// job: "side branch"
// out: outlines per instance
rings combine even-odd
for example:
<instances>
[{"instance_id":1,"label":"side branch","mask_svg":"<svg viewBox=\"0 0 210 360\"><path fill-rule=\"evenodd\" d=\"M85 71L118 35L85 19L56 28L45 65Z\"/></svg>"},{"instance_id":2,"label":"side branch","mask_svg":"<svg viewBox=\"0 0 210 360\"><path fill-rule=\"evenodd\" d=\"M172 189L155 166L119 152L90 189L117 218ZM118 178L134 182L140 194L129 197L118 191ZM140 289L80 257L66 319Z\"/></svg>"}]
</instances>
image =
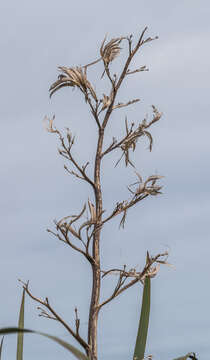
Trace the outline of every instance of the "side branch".
<instances>
[{"instance_id":1,"label":"side branch","mask_svg":"<svg viewBox=\"0 0 210 360\"><path fill-rule=\"evenodd\" d=\"M59 228L59 230L62 234L62 236L58 233L51 231L53 230L47 229L47 231L56 237L61 241L70 246L71 248L80 253L93 265L95 262L93 258L89 253L89 244L91 239L90 236L87 240L87 244L81 239L78 237L78 233L72 228L65 223L66 224L62 224L62 227L66 227L65 231L64 228ZM73 236L81 241L84 246L85 250L83 250L79 247L74 244L69 238L68 233L69 230ZM56 223L56 226L58 230L58 223Z\"/></svg>"},{"instance_id":2,"label":"side branch","mask_svg":"<svg viewBox=\"0 0 210 360\"><path fill-rule=\"evenodd\" d=\"M86 173L86 169L89 164L89 162L82 166L79 165L72 155L71 150L75 139L70 132L69 128L67 128L67 132L66 136L68 144L66 144L64 138L59 130L55 127L53 127L53 122L55 118L55 116L53 116L52 120L47 117L43 118L45 123L47 122L46 130L51 133L55 133L58 135L62 148L63 149L58 149L60 155L67 159L68 160L73 163L77 170L79 171L80 175L76 174L74 171L70 171L65 165L64 167L70 174L74 175L79 178L88 182L93 188L95 191L95 185L93 181L88 177Z\"/></svg>"},{"instance_id":3,"label":"side branch","mask_svg":"<svg viewBox=\"0 0 210 360\"><path fill-rule=\"evenodd\" d=\"M158 175L153 175L148 178L144 183L143 180L139 173L136 172L137 178L138 176L139 181L135 183L130 185L131 186L138 184L138 187L133 191L129 186L128 189L133 195L132 199L129 201L123 201L117 204L115 208L111 214L106 218L103 220L102 225L117 215L123 213L123 216L121 220L120 225L124 226L127 213L127 210L150 195L151 196L155 196L162 193L161 192L162 186L157 185L156 182L157 181L163 177Z\"/></svg>"},{"instance_id":4,"label":"side branch","mask_svg":"<svg viewBox=\"0 0 210 360\"><path fill-rule=\"evenodd\" d=\"M146 31L149 28L145 27L141 34L136 46L135 46L133 50L131 48L131 42L129 48L130 49L128 58L125 64L124 68L116 85L116 90L117 92L119 88L126 75L128 71L128 68L134 56L141 46L148 42L158 39L158 37L157 36L153 38L149 37L144 40L144 35Z\"/></svg>"},{"instance_id":5,"label":"side branch","mask_svg":"<svg viewBox=\"0 0 210 360\"><path fill-rule=\"evenodd\" d=\"M130 270L131 271L126 271L126 267L124 264L124 269L122 270L116 269L112 269L108 271L104 272L104 273L103 277L113 272L119 272L119 278L116 286L112 294L108 299L101 303L98 307L99 310L105 305L118 296L123 292L138 282L143 282L146 276L154 277L157 273L159 270L159 264L164 264L169 265L166 261L167 260L160 260L160 258L169 256L167 252L160 254L159 254L154 257L150 257L148 251L147 254L147 261L145 266L142 272L136 272L135 268ZM125 281L130 277L133 278L128 284L124 285ZM158 263L158 265L152 267L153 263Z\"/></svg>"},{"instance_id":6,"label":"side branch","mask_svg":"<svg viewBox=\"0 0 210 360\"><path fill-rule=\"evenodd\" d=\"M117 141L114 137L113 140L110 146L102 153L101 157L105 156L105 155L114 150L118 148L120 148L121 145L128 139L131 134L132 134L133 130L134 122L133 124L132 122L131 127L125 136L118 142Z\"/></svg>"},{"instance_id":7,"label":"side branch","mask_svg":"<svg viewBox=\"0 0 210 360\"><path fill-rule=\"evenodd\" d=\"M78 333L78 331L75 332L57 313L52 307L49 302L48 298L46 296L45 300L42 300L34 296L31 292L28 287L28 283L23 283L23 287L28 295L35 301L47 308L53 316L53 319L55 319L61 323L66 329L77 341L85 350L88 355L89 351L89 346L86 342Z\"/></svg>"},{"instance_id":8,"label":"side branch","mask_svg":"<svg viewBox=\"0 0 210 360\"><path fill-rule=\"evenodd\" d=\"M97 219L95 207L88 198L89 215L85 222L82 222L82 224L78 225L78 229L74 226L76 222L80 221L86 209L86 202L78 215L74 215L66 216L58 221L54 220L57 232L47 229L47 231L51 233L61 241L65 243L78 252L84 255L93 266L95 263L94 257L90 255L89 249L90 243L94 236L94 230L93 226L97 223ZM76 245L72 242L72 238L73 238L82 245L82 249L80 246ZM86 240L83 239L83 230L86 230ZM100 217L103 214L99 214Z\"/></svg>"},{"instance_id":9,"label":"side branch","mask_svg":"<svg viewBox=\"0 0 210 360\"><path fill-rule=\"evenodd\" d=\"M111 61L118 55L120 50L119 45L123 39L127 39L129 43L129 55L120 76L118 80L115 76L114 80L110 79L112 83L112 88L110 96L111 101L109 107L108 107L102 124L102 128L105 129L113 109L114 104L116 96L121 85L124 79L129 71L129 66L134 56L141 46L148 42L152 41L158 38L158 37L153 38L149 37L144 40L144 35L148 27L145 27L141 34L139 39L136 45L132 50L131 46L131 42L132 44L131 38L125 38L123 37L111 40L108 44L104 46L105 38L100 50L101 55L103 59L107 76L110 77L110 75L107 71L108 66Z\"/></svg>"},{"instance_id":10,"label":"side branch","mask_svg":"<svg viewBox=\"0 0 210 360\"><path fill-rule=\"evenodd\" d=\"M152 105L152 108L153 116L151 120L148 123L146 118L144 118L142 122L138 124L138 125L135 130L134 127L134 123L133 121L129 127L128 125L127 118L125 118L125 128L126 132L125 136L118 142L114 137L111 145L102 153L102 157L103 156L114 150L118 148L122 151L122 155L118 161L117 162L115 166L119 163L123 156L124 156L125 160L125 164L127 167L128 163L134 167L133 163L131 161L129 156L131 150L134 152L136 148L136 145L138 141L141 137L145 136L148 138L149 142L149 150L152 151L153 143L153 139L151 134L148 130L151 126L152 125L158 121L159 121L162 115L154 105Z\"/></svg>"},{"instance_id":11,"label":"side branch","mask_svg":"<svg viewBox=\"0 0 210 360\"><path fill-rule=\"evenodd\" d=\"M74 158L71 153L71 148L74 142L74 138L72 138L70 133L67 128L68 133L67 131L68 146L66 146L64 139L64 138L58 130L57 131L63 150L59 150L60 155L61 155L65 158L71 161L80 173L82 175L82 179L85 180L95 189L95 185L93 181L88 177L85 171L87 166L88 165L84 166L81 167Z\"/></svg>"}]
</instances>

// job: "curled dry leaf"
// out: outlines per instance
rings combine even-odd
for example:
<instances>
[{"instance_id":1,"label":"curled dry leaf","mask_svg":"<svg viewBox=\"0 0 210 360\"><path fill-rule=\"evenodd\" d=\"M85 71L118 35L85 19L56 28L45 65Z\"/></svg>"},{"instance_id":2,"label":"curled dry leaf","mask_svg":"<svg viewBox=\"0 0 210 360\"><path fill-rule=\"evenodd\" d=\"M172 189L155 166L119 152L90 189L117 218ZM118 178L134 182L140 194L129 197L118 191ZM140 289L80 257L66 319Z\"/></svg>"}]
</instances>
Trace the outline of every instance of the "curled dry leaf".
<instances>
[{"instance_id":1,"label":"curled dry leaf","mask_svg":"<svg viewBox=\"0 0 210 360\"><path fill-rule=\"evenodd\" d=\"M51 85L50 90L50 97L58 90L63 87L65 86L76 87L80 89L85 95L87 97L89 93L92 97L93 97L95 101L97 101L97 97L95 92L90 82L88 81L87 76L85 70L81 67L70 68L62 66L58 68L64 73L60 75L59 74L58 80Z\"/></svg>"},{"instance_id":2,"label":"curled dry leaf","mask_svg":"<svg viewBox=\"0 0 210 360\"><path fill-rule=\"evenodd\" d=\"M156 181L157 181L163 178L163 176L157 175L153 175L149 177L148 178L144 183L143 180L140 174L136 172L137 178L138 176L139 181L135 183L130 185L131 186L138 184L138 187L137 187L134 192L129 186L128 189L134 196L134 198L138 198L139 196L146 195L153 195L161 194L160 190L162 189L162 186L156 185Z\"/></svg>"},{"instance_id":3,"label":"curled dry leaf","mask_svg":"<svg viewBox=\"0 0 210 360\"><path fill-rule=\"evenodd\" d=\"M153 140L151 133L147 130L150 126L161 118L162 114L162 113L158 112L158 111L154 105L152 105L153 111L153 118L148 124L146 118L144 118L142 122L138 125L136 129L132 128L134 127L134 123L131 124L130 128L128 127L128 123L126 118L125 121L126 135L125 137L123 142L122 142L120 147L123 153L119 160L117 162L115 166L117 166L121 159L124 157L126 167L129 164L134 167L135 167L131 161L130 158L130 150L135 151L137 142L140 137L145 136L149 139L149 148L152 152ZM119 104L115 106L117 107L115 108L129 105L135 102L139 101L139 99L134 99L136 100L131 101L126 104Z\"/></svg>"},{"instance_id":4,"label":"curled dry leaf","mask_svg":"<svg viewBox=\"0 0 210 360\"><path fill-rule=\"evenodd\" d=\"M100 49L100 54L106 66L116 58L119 54L121 49L119 46L119 45L123 39L127 39L125 37L115 38L111 39L105 46L105 43L107 36L105 36Z\"/></svg>"}]
</instances>

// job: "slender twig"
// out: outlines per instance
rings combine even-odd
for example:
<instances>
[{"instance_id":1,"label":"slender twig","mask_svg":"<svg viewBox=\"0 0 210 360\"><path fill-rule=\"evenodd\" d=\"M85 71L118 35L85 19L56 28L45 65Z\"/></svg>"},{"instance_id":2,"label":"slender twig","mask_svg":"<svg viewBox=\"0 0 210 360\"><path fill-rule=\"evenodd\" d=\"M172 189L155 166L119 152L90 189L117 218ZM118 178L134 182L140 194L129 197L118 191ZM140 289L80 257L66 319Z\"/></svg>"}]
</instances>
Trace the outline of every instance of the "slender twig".
<instances>
[{"instance_id":1,"label":"slender twig","mask_svg":"<svg viewBox=\"0 0 210 360\"><path fill-rule=\"evenodd\" d=\"M93 181L86 175L85 170L81 167L79 165L75 160L72 155L71 153L71 149L66 146L64 140L64 138L58 130L57 129L59 137L59 138L61 142L63 148L68 156L64 155L66 154L61 153L62 156L68 159L72 162L82 175L84 179L85 180L89 183L90 183L93 188L94 189L95 189L95 185Z\"/></svg>"},{"instance_id":2,"label":"slender twig","mask_svg":"<svg viewBox=\"0 0 210 360\"><path fill-rule=\"evenodd\" d=\"M87 67L91 66L101 61L102 60L101 56L100 58L88 64L83 66L84 69L87 69Z\"/></svg>"},{"instance_id":3,"label":"slender twig","mask_svg":"<svg viewBox=\"0 0 210 360\"><path fill-rule=\"evenodd\" d=\"M109 274L111 273L118 272L118 273L125 272L126 265L124 265L124 269L123 270L116 268L111 269L107 271L100 271L103 273L102 278L103 278Z\"/></svg>"},{"instance_id":4,"label":"slender twig","mask_svg":"<svg viewBox=\"0 0 210 360\"><path fill-rule=\"evenodd\" d=\"M146 66L141 66L141 67L135 70L131 71L130 72L129 68L126 74L127 75L133 74L138 72L149 71L148 67L147 69Z\"/></svg>"},{"instance_id":5,"label":"slender twig","mask_svg":"<svg viewBox=\"0 0 210 360\"><path fill-rule=\"evenodd\" d=\"M46 310L39 306L36 308L41 311L39 315L41 317L45 317L45 318L54 320L58 321L58 319L54 316L50 315Z\"/></svg>"},{"instance_id":6,"label":"slender twig","mask_svg":"<svg viewBox=\"0 0 210 360\"><path fill-rule=\"evenodd\" d=\"M111 296L99 305L98 308L100 309L105 305L118 296L123 292L140 281L142 281L147 273L150 269L153 264L159 261L157 260L161 257L169 256L167 252L158 254L153 258L151 258L145 266L142 272L141 272L136 275L136 273L132 275L133 274L126 273L128 274L123 275L124 273L124 271L119 270L120 272L119 279L122 279L124 275L125 277L124 280L128 279L126 278L130 276L134 277L134 279L132 280L127 284L123 286L122 286L122 282L118 281L117 285L114 290ZM163 261L162 264L167 263ZM123 283L124 284L125 281Z\"/></svg>"},{"instance_id":7,"label":"slender twig","mask_svg":"<svg viewBox=\"0 0 210 360\"><path fill-rule=\"evenodd\" d=\"M128 134L125 135L120 141L116 143L116 139L114 139L111 145L102 153L102 157L112 151L118 148L128 139L132 132L132 129L134 125L134 123L132 123L131 128L128 133Z\"/></svg>"},{"instance_id":8,"label":"slender twig","mask_svg":"<svg viewBox=\"0 0 210 360\"><path fill-rule=\"evenodd\" d=\"M32 294L28 287L29 284L24 283L21 281L23 283L23 287L28 295L35 301L41 304L47 308L53 315L56 319L56 320L60 322L73 337L78 341L81 346L85 349L86 353L88 353L90 349L89 350L89 346L84 339L82 339L80 335L74 332L70 326L62 319L60 315L57 314L57 313L52 307L49 302L48 298L46 296L45 300L42 300Z\"/></svg>"},{"instance_id":9,"label":"slender twig","mask_svg":"<svg viewBox=\"0 0 210 360\"><path fill-rule=\"evenodd\" d=\"M146 194L141 197L137 198L129 203L127 201L123 201L122 203L126 202L124 203L126 204L125 206L113 211L108 217L103 220L102 224L104 224L110 220L117 215L121 214L122 212L126 211L131 207L135 205L137 203L149 196L150 195Z\"/></svg>"},{"instance_id":10,"label":"slender twig","mask_svg":"<svg viewBox=\"0 0 210 360\"><path fill-rule=\"evenodd\" d=\"M49 229L46 230L50 233L51 233L61 241L65 243L71 247L71 248L85 256L85 257L92 265L94 262L94 261L93 257L89 254L87 244L81 239L80 239L83 244L85 248L85 251L84 251L80 248L73 244L70 240L66 232L60 227L58 227L59 231L61 231L63 238L57 233L54 232Z\"/></svg>"},{"instance_id":11,"label":"slender twig","mask_svg":"<svg viewBox=\"0 0 210 360\"><path fill-rule=\"evenodd\" d=\"M143 40L144 35L147 29L147 27L145 27L141 34L138 42L134 49L131 51L128 57L120 76L114 87L113 87L111 92L112 96L112 100L107 110L102 124L102 128L105 129L113 109L114 102L118 91L126 75L130 64L134 56L141 46L147 42L157 39L157 37L153 38L148 38L145 40Z\"/></svg>"},{"instance_id":12,"label":"slender twig","mask_svg":"<svg viewBox=\"0 0 210 360\"><path fill-rule=\"evenodd\" d=\"M94 117L96 122L99 129L101 128L101 126L98 115L97 111L98 109L98 105L99 105L97 101L96 106L95 110L94 108L91 101L89 97L88 96L87 101L91 109L91 111Z\"/></svg>"}]
</instances>

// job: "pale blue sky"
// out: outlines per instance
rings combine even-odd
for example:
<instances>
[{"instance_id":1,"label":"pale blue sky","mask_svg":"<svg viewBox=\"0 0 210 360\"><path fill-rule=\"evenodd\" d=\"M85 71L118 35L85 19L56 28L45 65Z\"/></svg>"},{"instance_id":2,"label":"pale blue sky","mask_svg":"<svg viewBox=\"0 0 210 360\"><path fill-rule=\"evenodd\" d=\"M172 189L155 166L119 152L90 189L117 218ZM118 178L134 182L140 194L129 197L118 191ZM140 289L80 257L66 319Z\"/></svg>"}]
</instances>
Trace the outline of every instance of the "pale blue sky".
<instances>
[{"instance_id":1,"label":"pale blue sky","mask_svg":"<svg viewBox=\"0 0 210 360\"><path fill-rule=\"evenodd\" d=\"M155 104L164 114L163 118L152 130L154 141L153 153L148 153L146 140L140 143L135 154L135 163L138 171L145 177L154 173L164 175L164 195L147 200L129 212L125 230L118 230L119 219L104 228L102 244L102 264L105 269L126 263L131 267L138 265L138 269L142 268L147 249L153 254L169 249L170 254L169 261L174 264L175 269L164 267L152 282L152 306L147 353L154 355L154 359L169 360L191 351L197 352L200 360L208 360L210 351L209 274L210 235L209 226L210 205L209 200L209 147L209 66L210 6L208 1L183 0L175 2L150 0L126 2L118 1L43 1L3 0L0 5L1 91L1 104L0 108L1 128L0 138L1 150L1 210L0 278L1 296L0 326L16 325L21 292L17 279L30 280L32 290L35 295L42 297L48 296L54 306L70 323L74 324L74 306L78 306L81 319L81 330L84 335L87 328L87 315L90 293L90 269L83 259L48 234L45 229L51 226L53 219L77 212L91 194L89 187L64 173L62 161L57 154L57 139L43 129L42 118L46 115L56 114L56 125L61 129L67 126L78 136L74 151L81 160L93 160L96 127L79 93L63 89L49 101L48 87L58 76L57 65L73 66L87 63L97 58L100 44L107 32L110 38L133 33L135 38L147 24L149 36L159 35L159 40L145 46L136 58L134 66L147 65L151 71L134 75L121 89L120 100L124 101L139 97L141 102L116 113L108 130L107 141L124 128L124 115L131 121L141 121L146 113L150 111L150 105ZM142 288L138 285L104 308L100 320L100 337L99 341L100 359L131 359L137 330ZM115 202L127 197L126 185L134 182L134 173L132 168L125 169L122 161L117 169L113 167L114 161L111 156L104 162L103 179L105 209L111 209ZM51 342L37 337L27 336L25 340L25 358L68 359L69 353ZM62 327L52 321L37 317L36 304L26 298L26 326L55 334L70 342L74 343ZM14 359L16 339L12 336L5 341L3 358ZM105 282L104 296L111 292L114 278ZM97 68L100 76L101 70L100 64Z\"/></svg>"}]
</instances>

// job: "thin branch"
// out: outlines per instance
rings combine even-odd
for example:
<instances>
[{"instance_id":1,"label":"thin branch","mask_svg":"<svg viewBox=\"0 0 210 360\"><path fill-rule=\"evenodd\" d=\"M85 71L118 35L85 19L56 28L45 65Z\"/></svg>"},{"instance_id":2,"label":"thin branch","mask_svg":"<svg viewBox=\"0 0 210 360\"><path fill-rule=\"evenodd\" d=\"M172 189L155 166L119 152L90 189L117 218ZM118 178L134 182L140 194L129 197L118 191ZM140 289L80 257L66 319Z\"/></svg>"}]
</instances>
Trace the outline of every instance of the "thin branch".
<instances>
[{"instance_id":1,"label":"thin branch","mask_svg":"<svg viewBox=\"0 0 210 360\"><path fill-rule=\"evenodd\" d=\"M152 38L150 38L150 37L145 40L143 40L144 35L146 31L149 28L145 27L141 34L138 42L134 49L132 50L131 51L126 62L123 70L116 86L116 91L118 90L122 82L125 77L129 66L134 56L141 46L147 42L152 41L159 38L158 37Z\"/></svg>"},{"instance_id":2,"label":"thin branch","mask_svg":"<svg viewBox=\"0 0 210 360\"><path fill-rule=\"evenodd\" d=\"M87 256L87 253L73 244L69 239L67 236L65 237L66 241L70 247L71 247L75 250L81 253L82 254L92 263L93 259L92 258L89 254Z\"/></svg>"},{"instance_id":3,"label":"thin branch","mask_svg":"<svg viewBox=\"0 0 210 360\"><path fill-rule=\"evenodd\" d=\"M67 147L64 141L64 139L60 132L57 130L58 135L61 142L62 146L65 151L65 153L61 152L59 153L63 156L66 157L65 155L66 153L68 157L67 158L72 162L82 175L84 179L85 180L89 183L90 183L93 188L94 189L95 189L95 185L93 181L86 175L85 170L82 166L81 168L77 162L76 162L71 153L71 146Z\"/></svg>"},{"instance_id":4,"label":"thin branch","mask_svg":"<svg viewBox=\"0 0 210 360\"><path fill-rule=\"evenodd\" d=\"M56 233L49 229L47 229L48 232L52 234L56 237L61 241L70 246L71 248L80 253L92 264L94 264L95 263L93 258L89 253L87 245L80 237L79 240L81 241L85 248L85 251L80 248L74 244L70 240L68 236L67 232L70 228L70 226L69 225L68 230L64 230L64 228L63 228L56 223L57 229L58 230L62 233L63 237L60 236L59 233ZM78 234L71 227L71 233L77 238L78 238ZM68 226L65 222L62 226Z\"/></svg>"},{"instance_id":5,"label":"thin branch","mask_svg":"<svg viewBox=\"0 0 210 360\"><path fill-rule=\"evenodd\" d=\"M126 75L128 75L133 74L138 72L149 71L149 70L145 65L143 66L142 66L139 68L135 70L131 71L128 69Z\"/></svg>"},{"instance_id":6,"label":"thin branch","mask_svg":"<svg viewBox=\"0 0 210 360\"><path fill-rule=\"evenodd\" d=\"M85 70L86 72L87 67L91 66L101 61L102 59L102 57L100 57L100 58L88 64L83 66L83 67Z\"/></svg>"},{"instance_id":7,"label":"thin branch","mask_svg":"<svg viewBox=\"0 0 210 360\"><path fill-rule=\"evenodd\" d=\"M123 270L116 268L111 269L107 271L100 271L103 273L102 278L103 278L109 274L114 273L118 272L116 273L125 272L126 266L125 264Z\"/></svg>"},{"instance_id":8,"label":"thin branch","mask_svg":"<svg viewBox=\"0 0 210 360\"><path fill-rule=\"evenodd\" d=\"M118 142L114 137L110 146L102 153L102 157L106 154L118 148L122 150L122 154L115 166L117 166L120 161L124 156L125 158L125 163L126 167L129 164L135 167L132 162L131 162L129 157L131 149L134 152L136 148L136 145L138 141L142 136L146 136L149 140L149 150L152 151L153 143L153 139L151 133L147 130L151 125L160 120L162 113L160 113L154 105L152 105L153 117L151 121L147 123L147 117L143 119L143 120L134 130L134 123L131 124L129 129L127 119L127 116L125 119L125 123L126 135Z\"/></svg>"},{"instance_id":9,"label":"thin branch","mask_svg":"<svg viewBox=\"0 0 210 360\"><path fill-rule=\"evenodd\" d=\"M126 272L123 270L116 269L119 271L119 278L116 286L113 292L110 297L100 304L98 307L99 310L105 305L118 296L123 292L140 281L142 282L144 280L145 276L149 276L152 277L156 275L159 269L160 268L154 267L156 268L152 268L152 265L156 262L160 263L159 258L168 256L168 252L162 253L150 258L148 253L148 260L142 272L137 273L134 271ZM122 286L128 277L134 277L133 281L132 279L127 285ZM112 269L107 272L104 273L107 274L113 271L113 269ZM167 264L167 262L165 261L161 261L162 264Z\"/></svg>"},{"instance_id":10,"label":"thin branch","mask_svg":"<svg viewBox=\"0 0 210 360\"><path fill-rule=\"evenodd\" d=\"M107 110L102 124L102 128L105 129L113 109L112 108L114 104L115 99L118 91L126 75L130 64L134 56L141 46L146 43L152 41L156 39L158 39L158 37L152 38L150 37L144 40L143 39L145 33L147 29L147 27L145 27L140 36L139 40L133 50L132 51L130 45L130 52L126 62L120 76L113 89L112 90L112 100Z\"/></svg>"},{"instance_id":11,"label":"thin branch","mask_svg":"<svg viewBox=\"0 0 210 360\"><path fill-rule=\"evenodd\" d=\"M103 152L101 156L103 157L103 156L116 149L117 148L118 148L128 139L131 134L133 129L134 123L133 124L132 122L131 127L127 134L118 142L117 141L114 137L113 140L110 146Z\"/></svg>"},{"instance_id":12,"label":"thin branch","mask_svg":"<svg viewBox=\"0 0 210 360\"><path fill-rule=\"evenodd\" d=\"M54 320L58 321L59 320L55 317L49 314L46 310L41 307L37 307L37 309L41 311L39 315L41 317L45 317L45 318Z\"/></svg>"},{"instance_id":13,"label":"thin branch","mask_svg":"<svg viewBox=\"0 0 210 360\"><path fill-rule=\"evenodd\" d=\"M122 212L126 213L129 208L133 206L138 202L142 201L144 199L149 196L149 194L145 194L145 195L139 197L134 200L130 201L131 202L125 201L123 201L119 203L117 203L116 207L110 215L102 221L102 225L109 221L110 220L114 217L122 213Z\"/></svg>"},{"instance_id":14,"label":"thin branch","mask_svg":"<svg viewBox=\"0 0 210 360\"><path fill-rule=\"evenodd\" d=\"M53 127L53 122L55 118L53 115L52 120L45 116L44 121L45 127L48 132L52 133L56 133L58 136L63 150L59 149L58 150L60 155L72 162L82 176L77 176L79 175L75 173L72 175L74 175L81 178L82 179L87 181L93 188L95 191L95 185L93 181L87 176L86 172L86 168L89 163L89 162L82 166L79 165L72 155L71 150L72 147L74 143L75 138L71 133L68 127L66 137L67 137L68 145L66 145L64 138L59 130L55 127ZM72 174L68 169L65 165L64 168ZM48 123L48 126L45 124Z\"/></svg>"},{"instance_id":15,"label":"thin branch","mask_svg":"<svg viewBox=\"0 0 210 360\"><path fill-rule=\"evenodd\" d=\"M101 125L99 121L98 113L97 110L98 112L99 101L96 102L96 106L95 110L94 108L91 101L89 97L87 97L87 101L91 109L91 111L96 122L99 129L101 128Z\"/></svg>"},{"instance_id":16,"label":"thin branch","mask_svg":"<svg viewBox=\"0 0 210 360\"><path fill-rule=\"evenodd\" d=\"M21 282L23 285L23 287L28 295L35 301L44 306L50 311L56 320L60 322L66 329L78 342L85 350L87 354L88 353L90 349L89 350L89 345L86 343L84 339L82 339L80 335L74 332L70 326L62 319L60 315L57 314L57 313L52 307L49 302L48 298L44 298L46 299L44 301L34 296L31 292L28 287L29 284L27 282L27 284L21 281Z\"/></svg>"},{"instance_id":17,"label":"thin branch","mask_svg":"<svg viewBox=\"0 0 210 360\"><path fill-rule=\"evenodd\" d=\"M64 169L71 175L76 176L74 177L78 178L82 180L85 180L85 178L74 171L73 170L69 170L67 166L65 165L64 164Z\"/></svg>"},{"instance_id":18,"label":"thin branch","mask_svg":"<svg viewBox=\"0 0 210 360\"><path fill-rule=\"evenodd\" d=\"M128 102L124 104L125 103L119 103L114 106L113 105L113 110L119 108L125 107L140 101L140 99L133 99L135 100L128 101Z\"/></svg>"},{"instance_id":19,"label":"thin branch","mask_svg":"<svg viewBox=\"0 0 210 360\"><path fill-rule=\"evenodd\" d=\"M161 192L162 186L156 184L157 181L163 178L162 176L158 175L150 175L144 183L143 180L139 173L135 172L139 180L135 183L130 185L131 186L138 184L138 186L134 191L130 188L128 186L128 190L132 193L133 197L130 201L126 200L116 204L116 206L112 213L105 219L102 221L102 225L117 215L123 212L123 216L121 220L120 225L124 226L125 221L128 209L144 199L148 196L155 196L162 193Z\"/></svg>"}]
</instances>

